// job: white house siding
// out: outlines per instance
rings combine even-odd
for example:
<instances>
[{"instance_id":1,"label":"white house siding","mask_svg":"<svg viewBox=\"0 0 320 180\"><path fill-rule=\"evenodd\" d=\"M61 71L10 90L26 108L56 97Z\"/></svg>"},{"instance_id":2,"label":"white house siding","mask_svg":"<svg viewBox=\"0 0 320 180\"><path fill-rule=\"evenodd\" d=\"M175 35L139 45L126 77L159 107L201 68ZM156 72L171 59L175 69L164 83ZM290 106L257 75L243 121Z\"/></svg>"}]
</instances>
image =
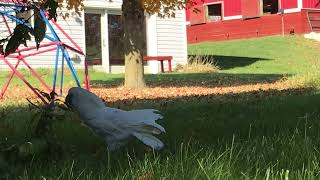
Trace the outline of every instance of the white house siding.
<instances>
[{"instance_id":1,"label":"white house siding","mask_svg":"<svg viewBox=\"0 0 320 180\"><path fill-rule=\"evenodd\" d=\"M61 17L58 17L58 21L57 22L63 29L80 47L83 51L85 48L85 43L84 38L85 36L83 28L84 26L84 21L82 15L80 18L78 15L75 15L71 16L65 20ZM56 51L52 51L54 52L48 52L37 56L29 57L28 59L33 68L49 67L53 67L55 63ZM60 30L59 30L53 25L53 26L61 41L73 47L74 47L71 43L63 34ZM75 66L82 64L84 58L81 54L80 56L77 56L82 59L80 60L76 60L74 63ZM76 52L75 54L72 50L68 50L68 52L71 58L75 57ZM48 36L53 37L53 35L51 34L49 29L47 27ZM46 39L41 43L43 44L47 42L51 42L50 41ZM60 62L61 60L62 54L60 50L59 54L60 56ZM55 46L51 46L49 47L53 47ZM42 48L45 49L47 48Z\"/></svg>"},{"instance_id":2,"label":"white house siding","mask_svg":"<svg viewBox=\"0 0 320 180\"><path fill-rule=\"evenodd\" d=\"M185 16L185 12L184 10L180 10L175 13L175 18L163 18L157 17L156 21L157 21L156 25L157 37L157 46L158 56L173 56L173 60L172 63L174 68L177 64L186 64L187 62L187 46L186 35Z\"/></svg>"},{"instance_id":3,"label":"white house siding","mask_svg":"<svg viewBox=\"0 0 320 180\"><path fill-rule=\"evenodd\" d=\"M86 8L87 7L101 9L117 9L115 10L121 9L122 1L123 0L85 0L84 4Z\"/></svg>"},{"instance_id":4,"label":"white house siding","mask_svg":"<svg viewBox=\"0 0 320 180\"><path fill-rule=\"evenodd\" d=\"M85 37L83 16L74 15L70 15L70 17L64 20L60 15L57 22L72 39L84 50L85 48L85 44L84 37ZM27 62L29 63L32 68L38 68L53 67L55 63L55 57L56 53L57 52L53 51L26 58ZM66 37L53 25L52 26L56 31L61 41L73 47L74 47ZM0 61L0 70L9 69L9 67L2 61ZM2 22L0 25L0 32L5 32L8 30ZM83 62L84 58L83 55L79 57L83 60L73 62L75 66ZM69 55L70 53L71 58L75 57L75 53L68 49ZM36 45L33 40L28 43L28 47ZM47 26L47 36L53 37L48 27ZM33 51L24 52L21 54L27 54L38 51L33 49ZM13 28L15 24L12 20L8 20ZM24 64L20 62L19 68L25 68ZM47 43L51 41L44 39L41 44ZM16 61L12 59L8 60L14 65ZM44 47L43 50L49 48L56 46ZM19 48L25 48L22 44ZM61 62L61 50L60 52L60 64ZM0 22L2 21L2 17L0 15ZM64 10L59 12L65 12ZM1 37L3 37L2 35L1 33Z\"/></svg>"},{"instance_id":5,"label":"white house siding","mask_svg":"<svg viewBox=\"0 0 320 180\"><path fill-rule=\"evenodd\" d=\"M1 15L0 16L0 39L1 39L8 36L9 34L9 33ZM8 18L6 18L7 21L11 31L13 32L13 29L15 25L15 22L11 20ZM0 60L0 70L4 69L6 67L7 69L7 67L4 62ZM5 10L4 8L0 7L1 10ZM15 61L11 62L13 63L17 62ZM8 9L7 7L6 9Z\"/></svg>"}]
</instances>

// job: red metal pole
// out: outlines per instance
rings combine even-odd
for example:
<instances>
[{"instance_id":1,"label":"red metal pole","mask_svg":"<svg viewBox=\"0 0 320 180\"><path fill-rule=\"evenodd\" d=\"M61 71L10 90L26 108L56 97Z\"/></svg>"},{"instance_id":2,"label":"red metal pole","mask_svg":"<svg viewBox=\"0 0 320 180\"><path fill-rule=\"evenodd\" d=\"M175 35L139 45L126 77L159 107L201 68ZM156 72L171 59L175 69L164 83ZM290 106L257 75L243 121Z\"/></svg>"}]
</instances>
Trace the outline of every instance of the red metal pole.
<instances>
[{"instance_id":1,"label":"red metal pole","mask_svg":"<svg viewBox=\"0 0 320 180\"><path fill-rule=\"evenodd\" d=\"M1 92L0 97L1 98L3 98L4 95L13 77L15 73L14 72L13 70L12 72L8 78ZM20 62L19 58L15 66L15 68L16 70Z\"/></svg>"},{"instance_id":2,"label":"red metal pole","mask_svg":"<svg viewBox=\"0 0 320 180\"><path fill-rule=\"evenodd\" d=\"M21 55L21 52L24 51L31 50L37 48L37 47L33 46L35 47L25 48L23 50L19 50L15 51L17 52L19 56L17 57L18 59L18 61L12 73L7 82L8 84L5 85L5 88L1 96L3 96L3 95L7 89L8 86L15 73L19 72L16 70L21 60L26 65L31 72L42 84L48 91L49 92L51 91L47 84L43 81L41 77L34 71ZM25 82L33 91L45 104L46 102L42 97L42 96L38 94L32 86L26 80ZM5 23L9 33L11 34L11 31L7 21L4 15L2 15L3 19ZM51 42L51 43L40 45L39 48L41 47L45 47L57 44L57 42ZM10 68L12 69L12 65L4 58L3 59ZM22 80L24 80L20 78L23 77L23 75L19 74L21 75L21 77L17 76Z\"/></svg>"},{"instance_id":3,"label":"red metal pole","mask_svg":"<svg viewBox=\"0 0 320 180\"><path fill-rule=\"evenodd\" d=\"M76 49L64 43L62 43L62 47L63 46L69 49L82 55L84 55L84 53L83 52Z\"/></svg>"},{"instance_id":4,"label":"red metal pole","mask_svg":"<svg viewBox=\"0 0 320 180\"><path fill-rule=\"evenodd\" d=\"M49 52L57 49L55 48L57 47L53 47L53 48L43 50L35 52L36 53L25 54L27 55L22 55L21 58L24 58L37 55L42 53Z\"/></svg>"},{"instance_id":5,"label":"red metal pole","mask_svg":"<svg viewBox=\"0 0 320 180\"><path fill-rule=\"evenodd\" d=\"M45 44L41 44L39 47L39 48L46 47L54 45L57 45L61 43L58 42L52 42ZM35 46L30 47L21 49L19 49L15 52L21 52L37 49L37 47Z\"/></svg>"},{"instance_id":6,"label":"red metal pole","mask_svg":"<svg viewBox=\"0 0 320 180\"><path fill-rule=\"evenodd\" d=\"M13 72L14 70L14 72L28 87L40 98L43 103L48 104L45 100L35 89L23 76L23 75L18 72L12 65L10 62L8 62L5 58L3 59L6 64L10 67Z\"/></svg>"},{"instance_id":7,"label":"red metal pole","mask_svg":"<svg viewBox=\"0 0 320 180\"><path fill-rule=\"evenodd\" d=\"M14 58L15 59L19 57L18 55L9 55L7 56L6 57L7 58ZM4 55L0 55L0 59L5 58L5 57Z\"/></svg>"},{"instance_id":8,"label":"red metal pole","mask_svg":"<svg viewBox=\"0 0 320 180\"><path fill-rule=\"evenodd\" d=\"M51 21L63 34L77 49L74 48L64 43L62 45L67 48L76 52L82 55L85 55L83 51L80 46L78 46L76 42L62 29L60 25L56 23L52 18ZM86 59L84 63L85 73L85 81L86 89L89 90L90 90L90 81L88 71L88 65L86 61ZM46 16L48 16L47 12L44 12Z\"/></svg>"},{"instance_id":9,"label":"red metal pole","mask_svg":"<svg viewBox=\"0 0 320 180\"><path fill-rule=\"evenodd\" d=\"M88 73L88 64L86 58L85 60L85 65L84 63L85 67L85 80L86 88L89 92L90 90L90 81Z\"/></svg>"},{"instance_id":10,"label":"red metal pole","mask_svg":"<svg viewBox=\"0 0 320 180\"><path fill-rule=\"evenodd\" d=\"M6 19L4 15L2 15L2 17L4 21L6 26L9 33L12 34L11 30Z\"/></svg>"},{"instance_id":11,"label":"red metal pole","mask_svg":"<svg viewBox=\"0 0 320 180\"><path fill-rule=\"evenodd\" d=\"M28 68L31 72L41 83L46 89L48 92L51 92L51 89L50 88L44 81L33 69L34 68L30 68L32 67L26 62L24 58L21 58L21 60Z\"/></svg>"},{"instance_id":12,"label":"red metal pole","mask_svg":"<svg viewBox=\"0 0 320 180\"><path fill-rule=\"evenodd\" d=\"M52 19L51 18L51 22L62 32L64 36L66 36L69 41L70 39L70 41L79 51L84 52L83 51L80 46L78 46L72 38L61 28L59 24L58 24ZM46 16L48 16L47 12L44 12ZM83 54L85 53L81 53Z\"/></svg>"}]
</instances>

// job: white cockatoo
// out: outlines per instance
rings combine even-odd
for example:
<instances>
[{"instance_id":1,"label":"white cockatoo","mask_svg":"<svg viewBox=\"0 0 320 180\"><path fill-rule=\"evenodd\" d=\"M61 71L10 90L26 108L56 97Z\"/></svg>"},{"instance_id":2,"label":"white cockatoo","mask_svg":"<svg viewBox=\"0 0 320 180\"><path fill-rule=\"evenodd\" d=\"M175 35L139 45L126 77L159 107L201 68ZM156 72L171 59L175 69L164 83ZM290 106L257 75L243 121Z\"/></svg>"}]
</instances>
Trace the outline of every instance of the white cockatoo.
<instances>
[{"instance_id":1,"label":"white cockatoo","mask_svg":"<svg viewBox=\"0 0 320 180\"><path fill-rule=\"evenodd\" d=\"M161 141L151 134L160 134L166 130L154 121L162 118L158 111L153 109L147 109L126 111L120 109L107 107L101 99L96 95L84 89L77 87L72 87L69 91L66 97L65 102L66 105L79 113L80 118L84 124L94 131L99 136L103 138L107 144L109 150L114 150L124 145L133 137L135 137L147 145L156 150L160 150L164 145Z\"/></svg>"}]
</instances>

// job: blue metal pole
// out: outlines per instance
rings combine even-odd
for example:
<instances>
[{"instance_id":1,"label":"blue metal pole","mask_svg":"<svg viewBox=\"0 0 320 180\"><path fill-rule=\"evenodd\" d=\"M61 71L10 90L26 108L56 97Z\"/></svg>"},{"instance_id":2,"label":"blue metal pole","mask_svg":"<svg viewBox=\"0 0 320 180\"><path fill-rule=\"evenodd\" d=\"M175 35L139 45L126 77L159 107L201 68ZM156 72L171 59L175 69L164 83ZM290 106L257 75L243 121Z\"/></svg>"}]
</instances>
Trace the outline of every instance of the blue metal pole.
<instances>
[{"instance_id":1,"label":"blue metal pole","mask_svg":"<svg viewBox=\"0 0 320 180\"><path fill-rule=\"evenodd\" d=\"M57 66L59 54L59 49L62 51L63 57L66 61L73 76L76 82L79 87L81 86L75 70L71 62L71 59L68 53L64 47L60 45L58 45L56 55L58 54L58 56L56 56L56 61L54 79L53 85L55 89L56 84L57 68L58 70ZM41 16L45 22L47 26L50 30L54 37L54 38L47 35L44 37L54 42L61 42L60 38L58 36L53 28L45 16L42 10L40 9L39 11ZM28 23L27 23L4 11L0 11L0 14L2 14L9 18L10 19L20 24L24 25L33 30L32 26ZM13 7L27 7L29 6L21 5L5 5L5 3L4 6ZM1 7L3 4L1 3L0 4Z\"/></svg>"},{"instance_id":2,"label":"blue metal pole","mask_svg":"<svg viewBox=\"0 0 320 180\"><path fill-rule=\"evenodd\" d=\"M14 4L4 3L0 3L0 8L1 6L6 7L30 7L31 9L32 6L20 4Z\"/></svg>"},{"instance_id":3,"label":"blue metal pole","mask_svg":"<svg viewBox=\"0 0 320 180\"><path fill-rule=\"evenodd\" d=\"M71 62L71 59L68 53L65 49L66 48L60 47L64 56L66 56L63 58L65 58L67 63L74 78L78 87L81 87L79 80L77 77L75 70Z\"/></svg>"},{"instance_id":4,"label":"blue metal pole","mask_svg":"<svg viewBox=\"0 0 320 180\"><path fill-rule=\"evenodd\" d=\"M14 13L17 11L13 10L4 10L6 11L2 11L2 13L7 13L5 14ZM0 7L1 7L1 6L0 5Z\"/></svg>"},{"instance_id":5,"label":"blue metal pole","mask_svg":"<svg viewBox=\"0 0 320 180\"><path fill-rule=\"evenodd\" d=\"M63 85L64 75L64 59L65 61L64 55L62 55L62 59L61 70L61 75L60 79L61 77L60 82L60 97L62 94Z\"/></svg>"},{"instance_id":6,"label":"blue metal pole","mask_svg":"<svg viewBox=\"0 0 320 180\"><path fill-rule=\"evenodd\" d=\"M56 57L55 64L54 73L53 82L53 86L52 90L55 92L56 83L57 77L58 64L59 58L59 53L60 49L58 46L56 49Z\"/></svg>"},{"instance_id":7,"label":"blue metal pole","mask_svg":"<svg viewBox=\"0 0 320 180\"><path fill-rule=\"evenodd\" d=\"M74 68L71 62L71 59L66 49L62 46L58 45L60 48L62 52L65 57L63 58L65 58L71 72L78 86L81 87L79 80L77 76ZM40 14L46 23L51 32L56 39L61 42L60 38L58 36L49 22L46 17L42 10L41 9L39 10Z\"/></svg>"},{"instance_id":8,"label":"blue metal pole","mask_svg":"<svg viewBox=\"0 0 320 180\"><path fill-rule=\"evenodd\" d=\"M23 21L10 14L2 13L4 12L0 11L0 14L2 14L9 18L10 19L18 23L26 26L30 29L33 30L32 26L30 24ZM58 41L53 38L47 35L45 35L45 38L54 42Z\"/></svg>"}]
</instances>

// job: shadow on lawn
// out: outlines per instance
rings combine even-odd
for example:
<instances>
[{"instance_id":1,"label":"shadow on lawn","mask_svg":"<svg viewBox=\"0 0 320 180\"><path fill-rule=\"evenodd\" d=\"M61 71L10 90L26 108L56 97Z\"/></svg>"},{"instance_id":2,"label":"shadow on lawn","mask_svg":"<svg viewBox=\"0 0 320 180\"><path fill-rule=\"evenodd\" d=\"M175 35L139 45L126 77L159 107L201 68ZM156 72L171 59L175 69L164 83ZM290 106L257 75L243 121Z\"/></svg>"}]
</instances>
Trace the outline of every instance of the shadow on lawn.
<instances>
[{"instance_id":1,"label":"shadow on lawn","mask_svg":"<svg viewBox=\"0 0 320 180\"><path fill-rule=\"evenodd\" d=\"M145 80L148 87L187 87L185 86L193 87L228 87L233 86L253 84L262 83L272 83L280 80L289 75L271 74L241 74L219 73L194 73L174 74L176 73L169 74L165 74L151 75L150 74L145 76ZM104 87L106 88L111 87L115 87L120 86L124 84L124 78L115 78L111 80L92 80L91 83L92 87Z\"/></svg>"},{"instance_id":2,"label":"shadow on lawn","mask_svg":"<svg viewBox=\"0 0 320 180\"><path fill-rule=\"evenodd\" d=\"M305 128L305 117L312 119L317 127L310 127L309 131L320 135L317 129L320 128L320 124L317 123L320 116L320 95L316 93L314 89L309 88L303 89L276 90L260 91L255 91L235 94L233 93L221 95L183 96L172 98L144 99L133 99L121 100L113 103L112 106L125 109L148 108L152 108L159 109L164 114L164 120L159 122L166 127L168 134L164 135L173 142L179 141L184 142L188 139L192 139L200 142L204 145L209 146L213 145L218 139L227 139L232 140L232 136L234 135L243 140L248 140L257 136L265 136L270 137L281 134L290 136L289 133L293 133L296 128Z\"/></svg>"},{"instance_id":3,"label":"shadow on lawn","mask_svg":"<svg viewBox=\"0 0 320 180\"><path fill-rule=\"evenodd\" d=\"M210 146L215 144L217 139L228 139L235 135L239 138L246 140L262 135L269 136L276 134L286 133L293 131L299 125L305 126L305 124L298 124L302 117L308 115L318 118L320 117L320 95L316 93L312 88L306 89L273 90L265 91L255 91L235 94L192 96L183 96L171 98L145 99L137 99L135 98L106 103L110 106L125 109L155 108L161 111L165 119L159 122L165 127L167 132L164 136L164 141L168 144L176 142L185 142L192 139L205 145ZM0 114L1 118L0 125L0 137L9 137L9 139L16 139L20 143L29 140L30 136L30 128L28 123L33 117L28 107L12 105L1 109ZM54 135L59 135L58 139L67 147L72 146L78 146L78 151L84 153L88 151L93 154L99 147L104 148L103 143L99 138L95 138L89 130L80 124L77 118L68 116L66 121L59 126ZM319 127L314 129L320 136L320 124L317 123ZM249 138L248 136L249 130L251 133Z\"/></svg>"},{"instance_id":4,"label":"shadow on lawn","mask_svg":"<svg viewBox=\"0 0 320 180\"><path fill-rule=\"evenodd\" d=\"M244 67L252 64L258 61L262 61L273 60L271 59L262 58L256 57L249 57L231 56L213 55L189 55L188 57L189 61L200 59L200 60L204 60L211 63L216 65L222 70L226 70L238 67Z\"/></svg>"},{"instance_id":5,"label":"shadow on lawn","mask_svg":"<svg viewBox=\"0 0 320 180\"><path fill-rule=\"evenodd\" d=\"M147 99L138 100L134 99L117 102L113 105L128 108L155 108L160 109L165 119L158 122L166 128L167 133L160 137L166 144L166 148L155 155L164 158L167 156L177 156L182 145L198 149L209 147L211 152L218 153L233 141L234 137L237 145L243 143L261 141L261 138L285 137L286 138L291 137L296 131L304 132L306 125L306 121L303 117L309 114L308 125L308 136L313 137L319 137L320 133L319 129L320 125L317 121L320 115L320 96L311 89L293 89L281 91L274 90L265 92L259 91L235 94L183 97L153 100ZM109 156L103 143L103 141L96 137L78 122L72 122L70 121L55 130L55 134L58 135L59 143L63 146L66 153L66 157L61 157L68 159L68 154L76 154L76 156L72 156L72 162L75 162L79 170L75 169L73 173L79 173L83 167L97 172L100 167L104 168L109 162ZM0 122L0 129L4 129L7 131L0 131L0 137L9 137L8 139L28 140L28 132L10 129L11 128L17 128L25 125L16 122L14 119L8 119ZM117 172L120 171L126 172L130 168L127 164L127 154L123 148L118 152L111 154L111 164L115 164L111 171ZM143 161L145 156L146 151L140 143L135 142L128 147L130 152L130 148L135 147L134 156L136 161ZM37 160L32 164L33 168L28 164L27 169L23 168L18 168L17 164L12 164L12 170L15 175L23 174L28 169L28 175L38 171L37 166ZM15 117L15 119L23 122L28 118L28 114L23 115L28 108L22 107L20 113L12 114L7 112L5 117ZM57 166L51 163L41 164L45 168L52 168ZM17 107L9 107L8 112L15 112ZM57 162L64 163L65 159L61 159ZM9 121L14 122L12 125L8 125ZM53 178L58 174L52 174ZM45 158L52 158L52 155Z\"/></svg>"}]
</instances>

